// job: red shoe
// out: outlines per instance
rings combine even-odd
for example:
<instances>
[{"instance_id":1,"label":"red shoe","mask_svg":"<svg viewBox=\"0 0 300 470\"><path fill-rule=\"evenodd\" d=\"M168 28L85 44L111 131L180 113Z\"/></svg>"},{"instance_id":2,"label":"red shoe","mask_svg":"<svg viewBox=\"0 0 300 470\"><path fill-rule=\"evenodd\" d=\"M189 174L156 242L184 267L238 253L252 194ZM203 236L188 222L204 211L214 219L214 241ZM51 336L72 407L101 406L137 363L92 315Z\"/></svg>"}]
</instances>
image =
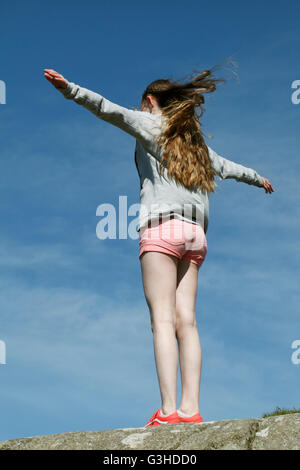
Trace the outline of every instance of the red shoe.
<instances>
[{"instance_id":1,"label":"red shoe","mask_svg":"<svg viewBox=\"0 0 300 470\"><path fill-rule=\"evenodd\" d=\"M199 412L191 416L187 417L183 417L178 414L180 424L181 423L198 423L203 422L203 420Z\"/></svg>"},{"instance_id":2,"label":"red shoe","mask_svg":"<svg viewBox=\"0 0 300 470\"><path fill-rule=\"evenodd\" d=\"M167 416L163 416L161 415L161 411L159 408L152 416L148 422L146 423L145 427L155 426L165 424L178 423L180 422L179 417L176 410L174 413L173 413Z\"/></svg>"}]
</instances>

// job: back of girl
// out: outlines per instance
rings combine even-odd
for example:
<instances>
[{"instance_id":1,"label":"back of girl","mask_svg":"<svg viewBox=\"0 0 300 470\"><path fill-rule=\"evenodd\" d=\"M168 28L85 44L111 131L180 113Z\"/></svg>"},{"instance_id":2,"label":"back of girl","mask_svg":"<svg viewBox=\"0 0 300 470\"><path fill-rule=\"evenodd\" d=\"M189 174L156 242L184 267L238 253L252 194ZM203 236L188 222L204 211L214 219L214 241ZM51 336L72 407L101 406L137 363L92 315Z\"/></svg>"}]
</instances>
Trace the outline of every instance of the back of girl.
<instances>
[{"instance_id":1,"label":"back of girl","mask_svg":"<svg viewBox=\"0 0 300 470\"><path fill-rule=\"evenodd\" d=\"M150 323L153 336L154 353L161 398L161 404L146 423L145 427L171 423L203 421L199 408L199 399L202 362L202 351L197 327L195 311L199 269L205 260L208 248L206 236L209 218L209 194L215 192L215 175L221 180L233 178L237 181L265 189L266 194L274 191L268 179L261 176L254 170L220 156L205 143L199 119L203 116L204 94L216 91L216 83L225 81L216 79L213 75L213 69L201 71L183 83L169 79L158 79L149 84L142 95L140 109L127 109L94 92L67 80L54 70L44 68L44 75L64 96L91 111L95 116L116 126L135 138L135 163L140 180L140 210L136 229L139 234L139 256L144 292L150 315ZM178 361L180 365L182 392L180 404L177 409L177 383Z\"/></svg>"}]
</instances>

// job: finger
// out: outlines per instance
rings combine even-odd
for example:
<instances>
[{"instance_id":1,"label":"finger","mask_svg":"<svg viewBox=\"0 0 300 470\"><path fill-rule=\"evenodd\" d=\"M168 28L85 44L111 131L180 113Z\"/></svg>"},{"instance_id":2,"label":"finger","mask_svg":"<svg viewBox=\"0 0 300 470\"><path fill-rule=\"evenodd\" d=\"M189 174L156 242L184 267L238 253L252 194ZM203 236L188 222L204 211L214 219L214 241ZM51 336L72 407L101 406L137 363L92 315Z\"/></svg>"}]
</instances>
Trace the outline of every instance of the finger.
<instances>
[{"instance_id":1,"label":"finger","mask_svg":"<svg viewBox=\"0 0 300 470\"><path fill-rule=\"evenodd\" d=\"M59 76L55 73L51 73L50 75L54 78L57 78Z\"/></svg>"},{"instance_id":2,"label":"finger","mask_svg":"<svg viewBox=\"0 0 300 470\"><path fill-rule=\"evenodd\" d=\"M52 79L56 78L52 75L47 73L46 75L45 73L45 76L51 78Z\"/></svg>"},{"instance_id":3,"label":"finger","mask_svg":"<svg viewBox=\"0 0 300 470\"><path fill-rule=\"evenodd\" d=\"M45 78L51 81L53 81L54 80L52 76L48 75L45 75Z\"/></svg>"},{"instance_id":4,"label":"finger","mask_svg":"<svg viewBox=\"0 0 300 470\"><path fill-rule=\"evenodd\" d=\"M58 83L58 82L62 82L62 79L59 77L52 77L54 81Z\"/></svg>"},{"instance_id":5,"label":"finger","mask_svg":"<svg viewBox=\"0 0 300 470\"><path fill-rule=\"evenodd\" d=\"M57 80L63 81L64 79L64 77L60 75L57 75L53 77Z\"/></svg>"},{"instance_id":6,"label":"finger","mask_svg":"<svg viewBox=\"0 0 300 470\"><path fill-rule=\"evenodd\" d=\"M271 189L271 185L268 179L267 182L266 186L269 192Z\"/></svg>"},{"instance_id":7,"label":"finger","mask_svg":"<svg viewBox=\"0 0 300 470\"><path fill-rule=\"evenodd\" d=\"M51 84L55 86L56 81L55 80L55 79L50 76L45 78L51 83Z\"/></svg>"},{"instance_id":8,"label":"finger","mask_svg":"<svg viewBox=\"0 0 300 470\"><path fill-rule=\"evenodd\" d=\"M57 73L58 72L50 70L46 73L48 73L54 77L54 78L57 77L62 77L62 75Z\"/></svg>"}]
</instances>

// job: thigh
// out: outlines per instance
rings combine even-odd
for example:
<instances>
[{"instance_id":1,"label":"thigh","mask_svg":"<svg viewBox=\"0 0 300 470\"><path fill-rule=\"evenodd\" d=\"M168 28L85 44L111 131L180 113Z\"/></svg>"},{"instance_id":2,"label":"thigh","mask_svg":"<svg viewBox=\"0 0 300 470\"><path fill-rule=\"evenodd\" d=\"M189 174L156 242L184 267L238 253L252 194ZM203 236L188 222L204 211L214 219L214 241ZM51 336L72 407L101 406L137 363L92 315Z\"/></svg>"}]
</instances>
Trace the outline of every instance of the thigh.
<instances>
[{"instance_id":1,"label":"thigh","mask_svg":"<svg viewBox=\"0 0 300 470\"><path fill-rule=\"evenodd\" d=\"M179 322L196 324L196 320L195 311L197 294L198 282L198 278L199 266L196 264L188 261L188 260L183 259L178 262L177 282L176 297L176 321L178 325Z\"/></svg>"},{"instance_id":2,"label":"thigh","mask_svg":"<svg viewBox=\"0 0 300 470\"><path fill-rule=\"evenodd\" d=\"M147 251L143 253L140 259L141 264L142 278L145 296L151 315L152 320L156 320L153 316L157 312L161 320L166 321L171 321L175 324L176 291L177 281L177 267L178 259L174 256L164 253Z\"/></svg>"}]
</instances>

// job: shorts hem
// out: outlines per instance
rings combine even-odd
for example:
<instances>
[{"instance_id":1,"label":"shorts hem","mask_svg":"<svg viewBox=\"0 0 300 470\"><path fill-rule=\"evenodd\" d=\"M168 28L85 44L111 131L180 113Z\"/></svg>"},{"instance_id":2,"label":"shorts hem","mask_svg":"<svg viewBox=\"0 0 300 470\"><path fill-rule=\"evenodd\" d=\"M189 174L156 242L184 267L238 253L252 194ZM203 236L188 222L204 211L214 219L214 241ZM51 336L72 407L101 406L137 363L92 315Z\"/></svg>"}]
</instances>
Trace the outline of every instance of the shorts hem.
<instances>
[{"instance_id":1,"label":"shorts hem","mask_svg":"<svg viewBox=\"0 0 300 470\"><path fill-rule=\"evenodd\" d=\"M184 260L189 261L191 263L195 264L200 267L201 267L204 261L205 260L200 260L202 261L198 262L195 260L194 260L187 258L182 257L181 259Z\"/></svg>"},{"instance_id":2,"label":"shorts hem","mask_svg":"<svg viewBox=\"0 0 300 470\"><path fill-rule=\"evenodd\" d=\"M140 250L139 259L143 253L148 251L152 251L159 252L172 255L180 259L180 258L179 254L172 250L161 246L162 245L156 244L146 244L148 245L144 245Z\"/></svg>"},{"instance_id":3,"label":"shorts hem","mask_svg":"<svg viewBox=\"0 0 300 470\"><path fill-rule=\"evenodd\" d=\"M200 268L204 261L204 259L200 260L199 262L195 260L187 258L188 257L180 257L180 255L170 249L160 246L162 245L156 244L147 244L147 245L143 247L140 249L139 258L140 259L143 253L151 251L154 252L158 252L168 254L174 256L179 260L185 260L197 265Z\"/></svg>"}]
</instances>

